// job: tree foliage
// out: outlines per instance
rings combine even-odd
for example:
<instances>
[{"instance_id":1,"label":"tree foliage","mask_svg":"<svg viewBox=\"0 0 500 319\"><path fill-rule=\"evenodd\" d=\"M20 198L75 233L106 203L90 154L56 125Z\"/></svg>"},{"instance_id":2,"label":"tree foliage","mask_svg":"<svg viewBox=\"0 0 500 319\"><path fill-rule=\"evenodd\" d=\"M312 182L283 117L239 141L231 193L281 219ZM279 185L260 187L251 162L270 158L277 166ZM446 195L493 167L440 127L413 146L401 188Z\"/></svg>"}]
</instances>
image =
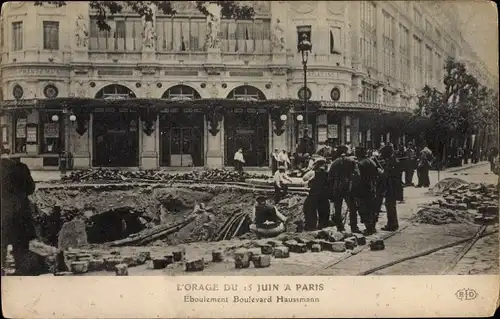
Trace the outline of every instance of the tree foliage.
<instances>
[{"instance_id":1,"label":"tree foliage","mask_svg":"<svg viewBox=\"0 0 500 319\"><path fill-rule=\"evenodd\" d=\"M152 9L153 5L157 7L164 15L175 15L176 11L173 5L173 1L89 1L90 8L96 12L95 16L99 30L110 30L110 26L107 22L112 18L114 14L119 14L130 10L149 21L153 19L154 13ZM216 3L221 6L221 14L223 18L228 19L246 20L254 18L255 12L253 7L237 3L237 1L196 1L196 7L200 12L206 16L210 14L205 7L206 3ZM45 3L55 5L59 7L66 5L66 1L35 1L34 4L40 6Z\"/></svg>"}]
</instances>

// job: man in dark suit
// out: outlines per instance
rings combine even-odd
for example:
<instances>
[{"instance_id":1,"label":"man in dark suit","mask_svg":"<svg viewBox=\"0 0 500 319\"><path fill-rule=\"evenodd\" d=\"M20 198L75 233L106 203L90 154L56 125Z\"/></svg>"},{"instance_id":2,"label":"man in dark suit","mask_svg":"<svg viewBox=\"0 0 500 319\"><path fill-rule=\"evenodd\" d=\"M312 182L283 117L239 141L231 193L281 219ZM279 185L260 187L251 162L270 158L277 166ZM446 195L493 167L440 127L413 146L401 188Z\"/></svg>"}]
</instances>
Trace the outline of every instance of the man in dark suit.
<instances>
[{"instance_id":1,"label":"man in dark suit","mask_svg":"<svg viewBox=\"0 0 500 319\"><path fill-rule=\"evenodd\" d=\"M3 158L1 161L1 223L2 267L5 265L7 254L7 246L12 244L12 252L16 265L16 273L20 275L28 275L29 271L26 264L23 262L28 254L30 241L36 238L36 231L28 196L34 193L35 187L29 168L24 164L17 160Z\"/></svg>"}]
</instances>

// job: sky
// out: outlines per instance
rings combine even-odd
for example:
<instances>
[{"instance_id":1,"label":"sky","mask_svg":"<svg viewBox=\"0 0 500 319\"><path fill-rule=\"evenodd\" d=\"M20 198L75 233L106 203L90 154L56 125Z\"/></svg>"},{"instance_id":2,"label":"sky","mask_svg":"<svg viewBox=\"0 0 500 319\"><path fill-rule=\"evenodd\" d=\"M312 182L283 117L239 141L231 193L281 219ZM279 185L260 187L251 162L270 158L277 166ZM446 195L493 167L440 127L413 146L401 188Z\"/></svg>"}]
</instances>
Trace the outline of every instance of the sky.
<instances>
[{"instance_id":1,"label":"sky","mask_svg":"<svg viewBox=\"0 0 500 319\"><path fill-rule=\"evenodd\" d=\"M459 10L460 20L462 23L462 33L464 38L474 49L481 59L485 62L491 73L498 77L498 58L499 54L498 47L498 18L496 5L493 1L479 0L467 0L469 1L456 0L457 6Z\"/></svg>"}]
</instances>

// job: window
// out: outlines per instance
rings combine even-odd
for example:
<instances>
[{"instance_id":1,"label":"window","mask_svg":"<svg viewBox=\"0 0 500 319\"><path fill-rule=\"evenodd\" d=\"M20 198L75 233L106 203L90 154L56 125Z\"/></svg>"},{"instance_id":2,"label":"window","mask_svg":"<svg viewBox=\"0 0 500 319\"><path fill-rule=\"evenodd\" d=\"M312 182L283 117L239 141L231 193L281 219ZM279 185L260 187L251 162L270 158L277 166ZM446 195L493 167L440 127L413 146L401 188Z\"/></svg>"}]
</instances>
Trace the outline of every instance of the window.
<instances>
[{"instance_id":1,"label":"window","mask_svg":"<svg viewBox=\"0 0 500 319\"><path fill-rule=\"evenodd\" d=\"M62 113L58 112L40 112L41 135L40 144L41 149L41 153L50 154L58 154L62 151L63 141L62 135L61 133L63 129L63 118ZM52 117L56 115L58 120L54 121Z\"/></svg>"},{"instance_id":2,"label":"window","mask_svg":"<svg viewBox=\"0 0 500 319\"><path fill-rule=\"evenodd\" d=\"M138 18L128 18L128 17L123 20L107 21L111 29L110 31L99 29L95 18L91 18L90 25L90 33L89 50L106 51L142 51L142 34L143 30L142 25L142 21Z\"/></svg>"},{"instance_id":3,"label":"window","mask_svg":"<svg viewBox=\"0 0 500 319\"><path fill-rule=\"evenodd\" d=\"M384 43L383 47L384 55L384 73L387 77L394 78L395 76L395 43L393 35L394 22L394 18L387 13L383 12L384 20L383 39Z\"/></svg>"},{"instance_id":4,"label":"window","mask_svg":"<svg viewBox=\"0 0 500 319\"><path fill-rule=\"evenodd\" d=\"M229 99L242 100L266 100L266 99L263 93L258 89L254 87L250 86L241 86L232 90L229 94L227 98Z\"/></svg>"},{"instance_id":5,"label":"window","mask_svg":"<svg viewBox=\"0 0 500 319\"><path fill-rule=\"evenodd\" d=\"M421 28L422 26L422 14L416 9L414 9L414 22L417 27Z\"/></svg>"},{"instance_id":6,"label":"window","mask_svg":"<svg viewBox=\"0 0 500 319\"><path fill-rule=\"evenodd\" d=\"M417 37L413 36L413 49L414 69L413 71L415 87L417 88L421 88L423 84L423 76L422 55L422 40Z\"/></svg>"},{"instance_id":7,"label":"window","mask_svg":"<svg viewBox=\"0 0 500 319\"><path fill-rule=\"evenodd\" d=\"M22 116L18 115L20 116L14 116L14 153L26 153L26 144L27 130L26 125L27 127L27 118L26 116Z\"/></svg>"},{"instance_id":8,"label":"window","mask_svg":"<svg viewBox=\"0 0 500 319\"><path fill-rule=\"evenodd\" d=\"M374 3L370 1L362 1L360 6L361 10L360 14L361 20L362 36L360 40L361 57L362 57L363 66L369 69L377 69L377 49L376 34L377 30L376 19L376 8Z\"/></svg>"},{"instance_id":9,"label":"window","mask_svg":"<svg viewBox=\"0 0 500 319\"><path fill-rule=\"evenodd\" d=\"M267 53L271 52L271 39L270 20L264 19L256 19L251 21L245 21L241 20L235 21L227 20L223 20L221 24L221 49L223 52L234 53ZM200 24L200 28L206 33L205 21L203 20ZM201 50L204 50L204 46L201 46ZM200 40L204 42L204 37Z\"/></svg>"},{"instance_id":10,"label":"window","mask_svg":"<svg viewBox=\"0 0 500 319\"><path fill-rule=\"evenodd\" d=\"M405 83L410 83L410 67L409 36L409 30L401 24L399 25L400 49L399 47L400 53L400 80Z\"/></svg>"},{"instance_id":11,"label":"window","mask_svg":"<svg viewBox=\"0 0 500 319\"><path fill-rule=\"evenodd\" d=\"M331 27L330 30L330 53L333 54L341 54L341 29L338 27Z\"/></svg>"},{"instance_id":12,"label":"window","mask_svg":"<svg viewBox=\"0 0 500 319\"><path fill-rule=\"evenodd\" d=\"M362 86L363 86L362 94L361 99L362 102L367 102L376 103L377 101L377 92L376 87L368 83L363 82Z\"/></svg>"},{"instance_id":13,"label":"window","mask_svg":"<svg viewBox=\"0 0 500 319\"><path fill-rule=\"evenodd\" d=\"M433 52L431 47L426 45L426 64L425 83L427 85L433 85Z\"/></svg>"},{"instance_id":14,"label":"window","mask_svg":"<svg viewBox=\"0 0 500 319\"><path fill-rule=\"evenodd\" d=\"M436 52L435 59L435 76L436 82L439 86L441 82L442 83L443 80L442 75L443 69L442 58L440 54Z\"/></svg>"},{"instance_id":15,"label":"window","mask_svg":"<svg viewBox=\"0 0 500 319\"><path fill-rule=\"evenodd\" d=\"M12 39L13 45L12 50L14 51L18 51L23 49L23 22L15 22L13 23L12 24Z\"/></svg>"},{"instance_id":16,"label":"window","mask_svg":"<svg viewBox=\"0 0 500 319\"><path fill-rule=\"evenodd\" d=\"M131 90L124 86L120 85L116 85L112 84L114 85L109 85L103 88L96 94L95 98L100 99L123 99L136 98L135 94Z\"/></svg>"},{"instance_id":17,"label":"window","mask_svg":"<svg viewBox=\"0 0 500 319\"><path fill-rule=\"evenodd\" d=\"M191 87L183 85L178 85L171 88L166 91L165 92L162 97L163 99L176 100L188 100L199 99L200 97L199 93Z\"/></svg>"},{"instance_id":18,"label":"window","mask_svg":"<svg viewBox=\"0 0 500 319\"><path fill-rule=\"evenodd\" d=\"M51 21L44 21L43 24L43 47L44 49L53 50L58 50L59 48L59 22Z\"/></svg>"}]
</instances>

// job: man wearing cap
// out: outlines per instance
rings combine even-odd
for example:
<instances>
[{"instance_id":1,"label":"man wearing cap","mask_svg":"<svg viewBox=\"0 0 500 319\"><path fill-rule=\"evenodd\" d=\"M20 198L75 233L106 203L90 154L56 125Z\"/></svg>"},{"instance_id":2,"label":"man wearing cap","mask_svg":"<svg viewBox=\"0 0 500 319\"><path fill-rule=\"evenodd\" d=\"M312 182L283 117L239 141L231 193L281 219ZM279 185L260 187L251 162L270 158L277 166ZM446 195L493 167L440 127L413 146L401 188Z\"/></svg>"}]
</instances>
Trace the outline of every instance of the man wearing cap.
<instances>
[{"instance_id":1,"label":"man wearing cap","mask_svg":"<svg viewBox=\"0 0 500 319\"><path fill-rule=\"evenodd\" d=\"M417 169L418 184L417 187L430 187L429 173L430 167L431 169L432 162L434 158L431 150L427 147L427 143L425 141L423 144L423 148L420 153Z\"/></svg>"},{"instance_id":2,"label":"man wearing cap","mask_svg":"<svg viewBox=\"0 0 500 319\"><path fill-rule=\"evenodd\" d=\"M379 174L378 168L374 161L367 157L365 148L359 146L355 148L355 153L357 158L360 175L360 181L357 186L353 189L353 193L359 208L359 214L366 228L365 231L365 235L369 235L376 232L375 225L376 224L375 217L374 202L375 204L377 178ZM359 232L356 226L354 231L351 223L351 232Z\"/></svg>"},{"instance_id":3,"label":"man wearing cap","mask_svg":"<svg viewBox=\"0 0 500 319\"><path fill-rule=\"evenodd\" d=\"M412 142L409 142L406 150L406 154L405 173L405 185L408 186L413 186L413 180L414 172L416 165L416 155L414 147Z\"/></svg>"},{"instance_id":4,"label":"man wearing cap","mask_svg":"<svg viewBox=\"0 0 500 319\"><path fill-rule=\"evenodd\" d=\"M275 198L275 203L277 203L285 196L286 196L288 188L286 184L288 183L292 183L292 180L287 176L285 166L279 166L277 171L275 172L274 177Z\"/></svg>"},{"instance_id":5,"label":"man wearing cap","mask_svg":"<svg viewBox=\"0 0 500 319\"><path fill-rule=\"evenodd\" d=\"M338 157L331 164L328 174L329 185L331 194L330 197L334 204L335 213L334 214L333 221L338 231L344 231L344 224L342 216L342 204L345 199L349 211L350 227L355 231L359 231L357 225L357 207L352 193L353 179L357 172L359 173L356 162L353 157L347 156L347 147L343 145L338 147L337 155Z\"/></svg>"},{"instance_id":6,"label":"man wearing cap","mask_svg":"<svg viewBox=\"0 0 500 319\"><path fill-rule=\"evenodd\" d=\"M394 151L392 146L385 146L381 151L381 157L383 164L384 171L382 177L383 188L387 218L387 225L382 228L382 230L389 231L394 231L399 228L397 214L397 201L401 201L403 198L403 192L402 181L400 177L400 173L401 169L400 164L394 155Z\"/></svg>"},{"instance_id":7,"label":"man wearing cap","mask_svg":"<svg viewBox=\"0 0 500 319\"><path fill-rule=\"evenodd\" d=\"M328 225L330 214L329 193L328 186L328 173L326 170L326 159L323 157L317 157L314 163L312 170L308 171L303 177L303 182L308 182L309 188L309 193L304 203L303 209L304 211L305 231L311 231L328 227Z\"/></svg>"},{"instance_id":8,"label":"man wearing cap","mask_svg":"<svg viewBox=\"0 0 500 319\"><path fill-rule=\"evenodd\" d=\"M251 220L250 230L260 236L265 237L272 237L276 236L285 230L285 223L287 218L278 211L276 207L267 203L265 196L258 196L256 199L256 203L250 216Z\"/></svg>"}]
</instances>

